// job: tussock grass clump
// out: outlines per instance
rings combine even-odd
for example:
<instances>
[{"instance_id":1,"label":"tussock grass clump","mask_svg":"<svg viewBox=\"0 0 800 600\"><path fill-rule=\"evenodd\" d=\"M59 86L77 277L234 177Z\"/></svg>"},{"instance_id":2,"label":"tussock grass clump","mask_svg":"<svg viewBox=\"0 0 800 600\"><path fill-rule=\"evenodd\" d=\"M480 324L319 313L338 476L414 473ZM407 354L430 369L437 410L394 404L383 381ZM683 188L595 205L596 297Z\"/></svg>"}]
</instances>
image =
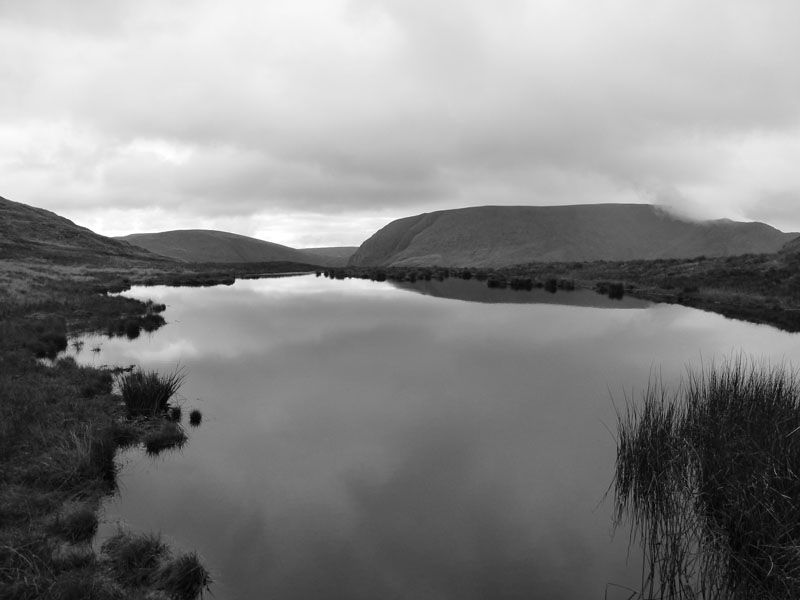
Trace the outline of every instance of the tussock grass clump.
<instances>
[{"instance_id":1,"label":"tussock grass clump","mask_svg":"<svg viewBox=\"0 0 800 600\"><path fill-rule=\"evenodd\" d=\"M113 438L118 448L128 448L138 443L141 436L141 429L135 424L125 420L117 420L112 423L112 432Z\"/></svg>"},{"instance_id":2,"label":"tussock grass clump","mask_svg":"<svg viewBox=\"0 0 800 600\"><path fill-rule=\"evenodd\" d=\"M210 573L203 565L195 552L184 554L172 559L168 548L157 534L135 534L121 529L103 544L101 550L105 562L121 584L130 589L157 589L163 591L171 600L193 600L202 596L204 590L208 589L212 581Z\"/></svg>"},{"instance_id":3,"label":"tussock grass clump","mask_svg":"<svg viewBox=\"0 0 800 600\"><path fill-rule=\"evenodd\" d=\"M66 333L66 327L63 320L49 318L51 319L45 319L37 326L36 337L27 344L37 358L47 358L54 359L58 354L66 349L68 344Z\"/></svg>"},{"instance_id":4,"label":"tussock grass clump","mask_svg":"<svg viewBox=\"0 0 800 600\"><path fill-rule=\"evenodd\" d=\"M148 333L152 332L166 324L164 317L159 314L153 313L149 313L141 318L141 328ZM159 307L163 307L165 310L165 305L158 305Z\"/></svg>"},{"instance_id":5,"label":"tussock grass clump","mask_svg":"<svg viewBox=\"0 0 800 600\"><path fill-rule=\"evenodd\" d=\"M166 311L166 305L162 303L157 303L152 300L146 300L145 305L147 314L157 314Z\"/></svg>"},{"instance_id":6,"label":"tussock grass clump","mask_svg":"<svg viewBox=\"0 0 800 600\"><path fill-rule=\"evenodd\" d=\"M171 421L164 421L160 428L149 432L144 436L143 441L148 454L157 454L166 449L181 448L186 442L188 438L185 432L178 423Z\"/></svg>"},{"instance_id":7,"label":"tussock grass clump","mask_svg":"<svg viewBox=\"0 0 800 600\"><path fill-rule=\"evenodd\" d=\"M131 319L125 322L124 327L125 334L128 339L134 339L139 337L141 330L141 325L136 319Z\"/></svg>"},{"instance_id":8,"label":"tussock grass clump","mask_svg":"<svg viewBox=\"0 0 800 600\"><path fill-rule=\"evenodd\" d=\"M169 406L169 400L175 395L182 384L185 377L181 369L167 374L160 374L156 371L145 371L138 368L130 372L122 374L119 379L120 392L130 417L143 416L155 416L165 413Z\"/></svg>"},{"instance_id":9,"label":"tussock grass clump","mask_svg":"<svg viewBox=\"0 0 800 600\"><path fill-rule=\"evenodd\" d=\"M98 524L98 519L95 506L83 503L71 503L64 506L50 527L50 531L69 542L76 543L87 542L91 540L97 532Z\"/></svg>"},{"instance_id":10,"label":"tussock grass clump","mask_svg":"<svg viewBox=\"0 0 800 600\"><path fill-rule=\"evenodd\" d=\"M180 422L182 417L182 407L178 405L174 405L176 406L171 406L167 412L167 417L171 420L176 422Z\"/></svg>"},{"instance_id":11,"label":"tussock grass clump","mask_svg":"<svg viewBox=\"0 0 800 600\"><path fill-rule=\"evenodd\" d=\"M70 571L59 574L48 598L55 600L124 600L128 598L120 588L112 582L107 580L97 573L96 569L89 567L82 570Z\"/></svg>"},{"instance_id":12,"label":"tussock grass clump","mask_svg":"<svg viewBox=\"0 0 800 600\"><path fill-rule=\"evenodd\" d=\"M190 552L168 562L159 570L157 586L161 589L173 600L193 600L202 596L204 591L209 589L212 579L209 572L200 561L196 553Z\"/></svg>"},{"instance_id":13,"label":"tussock grass clump","mask_svg":"<svg viewBox=\"0 0 800 600\"><path fill-rule=\"evenodd\" d=\"M800 597L800 431L800 385L796 372L759 363L739 357L715 367L690 371L675 393L668 391L657 377L646 390L640 404L628 403L627 412L619 417L615 489L616 520L629 519L644 548L646 565L643 593L650 597L729 599L786 599Z\"/></svg>"},{"instance_id":14,"label":"tussock grass clump","mask_svg":"<svg viewBox=\"0 0 800 600\"><path fill-rule=\"evenodd\" d=\"M153 534L135 534L126 531L120 530L102 544L101 550L118 581L128 587L151 585L155 582L162 559L169 556L169 549L162 541L159 535Z\"/></svg>"}]
</instances>

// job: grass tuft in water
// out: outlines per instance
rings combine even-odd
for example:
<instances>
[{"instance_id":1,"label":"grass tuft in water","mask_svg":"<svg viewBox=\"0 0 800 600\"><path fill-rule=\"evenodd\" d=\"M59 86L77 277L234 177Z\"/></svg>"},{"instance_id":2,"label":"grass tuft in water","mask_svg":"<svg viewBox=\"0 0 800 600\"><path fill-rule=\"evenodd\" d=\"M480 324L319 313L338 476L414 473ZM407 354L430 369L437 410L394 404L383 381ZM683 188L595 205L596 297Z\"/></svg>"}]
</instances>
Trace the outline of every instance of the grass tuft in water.
<instances>
[{"instance_id":1,"label":"grass tuft in water","mask_svg":"<svg viewBox=\"0 0 800 600\"><path fill-rule=\"evenodd\" d=\"M690 371L676 392L669 391L657 376L652 379L639 404L628 402L627 413L619 415L615 485L616 522L628 519L646 552L642 594L648 597L723 599L800 598L800 392L797 373L782 366L772 367L739 357L717 366Z\"/></svg>"},{"instance_id":2,"label":"grass tuft in water","mask_svg":"<svg viewBox=\"0 0 800 600\"><path fill-rule=\"evenodd\" d=\"M144 436L143 440L147 453L153 455L157 454L167 449L181 448L187 442L187 436L185 432L178 423L171 421L164 421L158 429L149 432Z\"/></svg>"},{"instance_id":3,"label":"grass tuft in water","mask_svg":"<svg viewBox=\"0 0 800 600\"><path fill-rule=\"evenodd\" d=\"M169 408L167 412L167 418L175 422L180 422L182 417L182 408L178 405L174 405Z\"/></svg>"},{"instance_id":4,"label":"grass tuft in water","mask_svg":"<svg viewBox=\"0 0 800 600\"><path fill-rule=\"evenodd\" d=\"M211 574L203 565L194 551L172 559L168 548L156 534L135 534L124 530L120 530L103 544L101 550L104 557L104 562L122 585L131 590L142 589L159 589L171 600L193 600L202 596L212 582Z\"/></svg>"},{"instance_id":5,"label":"grass tuft in water","mask_svg":"<svg viewBox=\"0 0 800 600\"><path fill-rule=\"evenodd\" d=\"M152 534L136 534L121 530L105 541L101 550L106 559L108 565L122 584L128 587L151 585L155 582L162 560L169 556L169 550L158 535Z\"/></svg>"},{"instance_id":6,"label":"grass tuft in water","mask_svg":"<svg viewBox=\"0 0 800 600\"><path fill-rule=\"evenodd\" d=\"M169 407L169 400L175 395L182 384L185 376L181 369L167 374L160 374L156 371L145 371L138 368L130 372L122 374L119 379L120 392L127 409L129 416L155 416L165 413Z\"/></svg>"},{"instance_id":7,"label":"grass tuft in water","mask_svg":"<svg viewBox=\"0 0 800 600\"><path fill-rule=\"evenodd\" d=\"M189 415L189 422L191 426L196 427L200 425L202 421L202 415L201 411L197 409L193 409Z\"/></svg>"},{"instance_id":8,"label":"grass tuft in water","mask_svg":"<svg viewBox=\"0 0 800 600\"><path fill-rule=\"evenodd\" d=\"M208 589L212 581L210 573L203 565L194 551L180 556L166 563L158 573L158 587L164 591L172 600L194 600L202 596L204 591Z\"/></svg>"}]
</instances>

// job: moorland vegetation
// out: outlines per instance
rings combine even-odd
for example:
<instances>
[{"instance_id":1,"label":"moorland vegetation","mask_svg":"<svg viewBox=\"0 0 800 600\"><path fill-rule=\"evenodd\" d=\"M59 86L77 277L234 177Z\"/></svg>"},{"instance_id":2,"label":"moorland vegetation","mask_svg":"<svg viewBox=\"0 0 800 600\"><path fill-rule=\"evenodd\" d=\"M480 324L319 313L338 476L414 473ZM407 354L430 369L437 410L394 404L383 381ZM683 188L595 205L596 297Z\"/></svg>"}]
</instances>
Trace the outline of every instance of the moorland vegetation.
<instances>
[{"instance_id":1,"label":"moorland vegetation","mask_svg":"<svg viewBox=\"0 0 800 600\"><path fill-rule=\"evenodd\" d=\"M355 278L413 283L419 281L444 280L451 277L484 282L488 287L507 288L523 291L540 288L553 292L560 290L591 289L613 298L628 295L656 302L674 303L718 313L730 318L771 325L792 332L800 331L800 246L793 245L778 253L709 258L704 256L687 259L673 259L552 263L533 262L501 268L397 267L349 267L318 270L318 274L335 279Z\"/></svg>"},{"instance_id":2,"label":"moorland vegetation","mask_svg":"<svg viewBox=\"0 0 800 600\"><path fill-rule=\"evenodd\" d=\"M614 496L617 522L629 522L645 553L641 598L685 598L711 600L792 599L800 596L800 512L800 437L800 382L797 373L782 365L769 365L739 356L720 364L690 370L678 389L670 391L656 375L639 401L628 399L627 408L619 415Z\"/></svg>"}]
</instances>

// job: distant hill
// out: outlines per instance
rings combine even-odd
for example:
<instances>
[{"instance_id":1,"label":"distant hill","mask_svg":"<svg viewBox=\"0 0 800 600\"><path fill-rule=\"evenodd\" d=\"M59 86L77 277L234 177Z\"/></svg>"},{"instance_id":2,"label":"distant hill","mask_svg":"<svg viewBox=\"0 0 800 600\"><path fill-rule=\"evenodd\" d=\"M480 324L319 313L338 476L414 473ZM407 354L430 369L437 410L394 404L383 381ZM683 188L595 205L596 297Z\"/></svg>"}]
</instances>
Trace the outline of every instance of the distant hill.
<instances>
[{"instance_id":1,"label":"distant hill","mask_svg":"<svg viewBox=\"0 0 800 600\"><path fill-rule=\"evenodd\" d=\"M346 259L317 252L303 251L279 244L227 232L211 230L176 230L167 232L134 234L115 239L131 243L163 256L186 262L211 263L237 263L282 261L325 266L340 266L346 263Z\"/></svg>"},{"instance_id":2,"label":"distant hill","mask_svg":"<svg viewBox=\"0 0 800 600\"><path fill-rule=\"evenodd\" d=\"M781 253L788 254L800 254L800 235L784 245L781 250Z\"/></svg>"},{"instance_id":3,"label":"distant hill","mask_svg":"<svg viewBox=\"0 0 800 600\"><path fill-rule=\"evenodd\" d=\"M327 257L342 259L342 265L346 264L348 259L358 250L358 246L344 246L340 247L326 247L304 248L298 249L304 252Z\"/></svg>"},{"instance_id":4,"label":"distant hill","mask_svg":"<svg viewBox=\"0 0 800 600\"><path fill-rule=\"evenodd\" d=\"M597 204L564 206L488 206L440 211L401 219L390 223L364 242L348 263L355 266L414 266L433 265L457 267L499 267L529 262L614 261L620 260L725 256L749 253L774 253L799 233L784 233L766 224L735 222L727 219L711 221L690 221L675 216L658 207L644 204Z\"/></svg>"},{"instance_id":5,"label":"distant hill","mask_svg":"<svg viewBox=\"0 0 800 600\"><path fill-rule=\"evenodd\" d=\"M166 262L163 257L156 256L137 246L97 234L86 228L77 225L71 221L52 212L5 199L0 196L0 258L30 258L72 262L76 261L110 263L116 258Z\"/></svg>"}]
</instances>

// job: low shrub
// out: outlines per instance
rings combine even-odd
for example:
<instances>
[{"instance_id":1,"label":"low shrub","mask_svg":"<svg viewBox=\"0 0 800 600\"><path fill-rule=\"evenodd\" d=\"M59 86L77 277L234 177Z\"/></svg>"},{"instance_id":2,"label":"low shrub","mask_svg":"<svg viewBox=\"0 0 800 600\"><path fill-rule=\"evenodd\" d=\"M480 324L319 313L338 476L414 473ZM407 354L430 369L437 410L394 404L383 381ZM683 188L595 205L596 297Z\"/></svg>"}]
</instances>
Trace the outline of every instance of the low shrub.
<instances>
[{"instance_id":1,"label":"low shrub","mask_svg":"<svg viewBox=\"0 0 800 600\"><path fill-rule=\"evenodd\" d=\"M189 415L189 421L190 425L195 426L195 427L200 425L202 421L202 415L201 411L197 409L193 409Z\"/></svg>"}]
</instances>

